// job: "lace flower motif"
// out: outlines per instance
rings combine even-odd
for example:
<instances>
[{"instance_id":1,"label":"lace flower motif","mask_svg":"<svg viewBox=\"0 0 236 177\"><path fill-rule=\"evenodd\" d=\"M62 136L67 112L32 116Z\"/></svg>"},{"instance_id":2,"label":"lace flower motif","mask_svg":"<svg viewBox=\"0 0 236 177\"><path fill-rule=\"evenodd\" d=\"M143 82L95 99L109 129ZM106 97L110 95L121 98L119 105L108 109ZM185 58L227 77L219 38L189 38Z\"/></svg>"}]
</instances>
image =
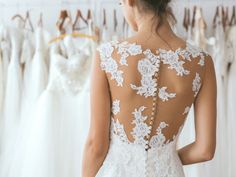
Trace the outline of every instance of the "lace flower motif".
<instances>
[{"instance_id":1,"label":"lace flower motif","mask_svg":"<svg viewBox=\"0 0 236 177\"><path fill-rule=\"evenodd\" d=\"M157 86L156 79L153 79L154 74L159 71L160 62L159 57L158 57L153 54L152 54L150 50L147 50L143 52L146 57L138 62L138 70L140 73L142 77L141 82L141 86L137 86L133 84L130 84L131 88L135 90L137 90L137 94L142 95L146 96L144 97L154 96L156 91L157 91Z\"/></svg>"},{"instance_id":2,"label":"lace flower motif","mask_svg":"<svg viewBox=\"0 0 236 177\"><path fill-rule=\"evenodd\" d=\"M117 100L117 99L113 101L112 106L112 112L115 116L116 115L120 112L120 100Z\"/></svg>"},{"instance_id":3,"label":"lace flower motif","mask_svg":"<svg viewBox=\"0 0 236 177\"><path fill-rule=\"evenodd\" d=\"M118 86L123 86L123 80L124 82L123 75L123 71L119 70L118 69L118 65L116 61L111 56L114 50L114 48L111 43L104 43L106 44L102 44L98 49L99 53L100 51L101 64L100 62L101 69L105 71L106 73L110 73L111 75L111 80L116 80Z\"/></svg>"},{"instance_id":4,"label":"lace flower motif","mask_svg":"<svg viewBox=\"0 0 236 177\"><path fill-rule=\"evenodd\" d=\"M171 51L171 50L169 51L161 49L157 50L159 51L161 59L164 64L168 64L169 66L168 68L173 70L173 69L177 72L177 76L182 76L187 75L191 72L189 71L184 69L183 64L186 63L182 60L179 60L179 56L177 51Z\"/></svg>"},{"instance_id":5,"label":"lace flower motif","mask_svg":"<svg viewBox=\"0 0 236 177\"><path fill-rule=\"evenodd\" d=\"M169 126L168 124L164 122L160 122L160 125L159 126L156 130L157 134L151 138L149 145L153 148L158 148L164 145L165 145L166 138L162 132L162 130L168 126Z\"/></svg>"},{"instance_id":6,"label":"lace flower motif","mask_svg":"<svg viewBox=\"0 0 236 177\"><path fill-rule=\"evenodd\" d=\"M130 44L126 41L125 41L121 43L116 46L118 49L118 54L120 54L121 55L120 62L121 65L125 65L128 66L127 61L127 57L131 56L129 55L134 56L142 53L142 49L140 45L136 45L135 43L131 44Z\"/></svg>"},{"instance_id":7,"label":"lace flower motif","mask_svg":"<svg viewBox=\"0 0 236 177\"><path fill-rule=\"evenodd\" d=\"M205 64L205 55L209 55L205 52L203 52L203 50L198 47L192 45L188 43L187 42L187 46L186 50L189 51L193 58L200 56L200 59L198 63L199 65L204 66Z\"/></svg>"},{"instance_id":8,"label":"lace flower motif","mask_svg":"<svg viewBox=\"0 0 236 177\"><path fill-rule=\"evenodd\" d=\"M136 108L135 111L131 114L133 114L135 119L132 122L132 124L135 124L135 127L134 127L132 132L130 133L133 135L134 139L134 143L139 144L143 146L145 146L147 144L147 140L145 140L145 136L146 136L150 133L151 127L146 124L145 121L147 118L147 116L143 116L142 113L146 107L142 106L137 110Z\"/></svg>"},{"instance_id":9,"label":"lace flower motif","mask_svg":"<svg viewBox=\"0 0 236 177\"><path fill-rule=\"evenodd\" d=\"M192 90L194 93L194 97L196 97L200 89L201 85L201 79L199 75L199 73L196 73L195 79L193 81L192 86Z\"/></svg>"},{"instance_id":10,"label":"lace flower motif","mask_svg":"<svg viewBox=\"0 0 236 177\"><path fill-rule=\"evenodd\" d=\"M125 132L124 127L119 121L118 119L116 120L113 119L115 118L111 118L111 128L112 134L110 135L114 136L118 136L120 140L128 144L130 143Z\"/></svg>"},{"instance_id":11,"label":"lace flower motif","mask_svg":"<svg viewBox=\"0 0 236 177\"><path fill-rule=\"evenodd\" d=\"M176 97L176 93L167 93L166 88L167 90L167 87L163 87L159 89L159 94L158 94L160 99L164 102L170 100L168 99L172 98Z\"/></svg>"}]
</instances>

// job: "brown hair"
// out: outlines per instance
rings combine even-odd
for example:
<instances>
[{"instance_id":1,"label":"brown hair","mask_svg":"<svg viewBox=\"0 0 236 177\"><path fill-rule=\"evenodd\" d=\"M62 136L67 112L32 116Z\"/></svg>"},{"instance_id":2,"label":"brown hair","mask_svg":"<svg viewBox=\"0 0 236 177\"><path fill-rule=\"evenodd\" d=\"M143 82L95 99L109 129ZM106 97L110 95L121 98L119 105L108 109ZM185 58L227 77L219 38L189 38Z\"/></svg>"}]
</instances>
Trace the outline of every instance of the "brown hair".
<instances>
[{"instance_id":1,"label":"brown hair","mask_svg":"<svg viewBox=\"0 0 236 177\"><path fill-rule=\"evenodd\" d=\"M154 20L159 20L157 26L156 31L157 31L159 27L163 24L164 20L169 16L174 20L174 16L171 10L172 9L168 6L171 1L172 0L138 0L139 9L140 7L141 9L141 10L154 12Z\"/></svg>"}]
</instances>

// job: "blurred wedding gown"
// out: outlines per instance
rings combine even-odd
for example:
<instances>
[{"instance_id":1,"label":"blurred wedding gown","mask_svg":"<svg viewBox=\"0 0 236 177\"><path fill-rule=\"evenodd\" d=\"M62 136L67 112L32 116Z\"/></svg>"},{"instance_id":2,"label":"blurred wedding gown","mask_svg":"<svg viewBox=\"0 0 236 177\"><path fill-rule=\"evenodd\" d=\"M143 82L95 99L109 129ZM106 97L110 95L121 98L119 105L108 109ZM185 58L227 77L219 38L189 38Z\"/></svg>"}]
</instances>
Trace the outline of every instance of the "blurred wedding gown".
<instances>
[{"instance_id":1,"label":"blurred wedding gown","mask_svg":"<svg viewBox=\"0 0 236 177\"><path fill-rule=\"evenodd\" d=\"M2 146L3 144L2 140L3 138L3 129L4 125L3 112L4 108L5 92L6 88L7 72L10 59L10 40L8 35L8 31L6 27L2 25L0 25L0 47L1 53L2 71L2 89L2 96L1 96L2 101L0 116L0 165L1 163Z\"/></svg>"},{"instance_id":2,"label":"blurred wedding gown","mask_svg":"<svg viewBox=\"0 0 236 177\"><path fill-rule=\"evenodd\" d=\"M2 145L3 151L0 160L0 175L3 174L7 177L8 170L7 168L11 162L13 149L15 148L16 136L18 134L20 119L20 105L21 101L22 81L22 72L20 64L20 57L21 47L23 39L22 31L19 26L19 28L11 27L9 30L9 35L11 43L11 59L8 68L5 96L4 102L3 129Z\"/></svg>"},{"instance_id":3,"label":"blurred wedding gown","mask_svg":"<svg viewBox=\"0 0 236 177\"><path fill-rule=\"evenodd\" d=\"M26 149L28 138L30 131L32 123L33 125L34 120L32 116L33 112L32 111L35 106L37 100L41 93L43 92L47 85L48 71L48 67L46 64L46 58L48 58L47 53L48 33L41 28L35 30L34 36L28 35L23 37L25 37L22 47L21 60L24 64L24 73L23 71L24 78L22 82L23 91L22 92L21 109L21 113L19 116L21 119L19 125L19 130L16 136L15 141L15 145L12 151L11 156L7 157L12 161L5 168L8 174L9 175L4 177L14 177L19 176L22 169L22 162L26 153L25 149ZM32 46L33 37L35 37L36 48L34 54L34 46Z\"/></svg>"},{"instance_id":4,"label":"blurred wedding gown","mask_svg":"<svg viewBox=\"0 0 236 177\"><path fill-rule=\"evenodd\" d=\"M34 122L32 122L25 152L25 156L22 162L23 166L19 177L75 177L80 176L81 157L84 140L83 134L84 126L84 117L81 117L80 109L81 103L81 92L83 88L83 83L85 75L88 72L83 68L90 57L82 52L81 53L76 50L71 37L66 37L63 42L64 42L67 52L67 58L59 54L59 46L56 42L52 45L51 52L50 76L48 85L46 89L41 95L35 108L33 116Z\"/></svg>"},{"instance_id":5,"label":"blurred wedding gown","mask_svg":"<svg viewBox=\"0 0 236 177\"><path fill-rule=\"evenodd\" d=\"M226 47L228 62L231 64L229 69L228 78L227 103L227 113L228 127L227 129L228 133L226 137L225 135L226 140L228 136L228 149L225 151L228 151L227 156L228 154L228 161L229 165L227 169L228 173L229 173L229 177L232 177L236 175L236 170L235 166L236 162L236 155L235 151L236 143L236 131L235 127L236 123L236 111L235 107L236 101L236 92L235 94L236 86L236 36L236 25L235 25L231 27L227 33L227 49Z\"/></svg>"}]
</instances>

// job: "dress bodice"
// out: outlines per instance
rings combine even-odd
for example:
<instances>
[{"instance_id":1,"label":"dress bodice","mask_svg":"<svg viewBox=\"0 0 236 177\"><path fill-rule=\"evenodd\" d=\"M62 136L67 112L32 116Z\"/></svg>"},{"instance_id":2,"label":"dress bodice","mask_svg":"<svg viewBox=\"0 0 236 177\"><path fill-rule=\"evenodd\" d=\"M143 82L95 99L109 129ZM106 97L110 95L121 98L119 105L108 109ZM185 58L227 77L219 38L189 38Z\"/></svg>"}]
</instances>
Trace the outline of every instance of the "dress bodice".
<instances>
[{"instance_id":1,"label":"dress bodice","mask_svg":"<svg viewBox=\"0 0 236 177\"><path fill-rule=\"evenodd\" d=\"M151 149L161 149L175 143L176 138L184 125L185 119L189 111L191 106L196 98L201 87L203 80L205 61L207 54L198 48L186 43L186 47L175 50L155 49L157 50L145 49L140 45L136 43L113 41L101 45L98 49L100 53L100 67L106 74L108 79L111 92L111 99L112 103L111 110L111 140L116 137L127 144L131 144L139 146L146 150Z\"/></svg>"},{"instance_id":2,"label":"dress bodice","mask_svg":"<svg viewBox=\"0 0 236 177\"><path fill-rule=\"evenodd\" d=\"M83 81L83 67L89 56L85 54L82 52L77 52L72 48L70 48L71 44L71 40L67 39L66 38L67 42L65 44L67 51L69 57L67 58L59 53L59 49L58 48L60 44L55 44L51 49L51 65L50 78L48 88L49 90L58 91L62 91L66 93L72 94L76 94L82 90L83 86L82 79Z\"/></svg>"},{"instance_id":3,"label":"dress bodice","mask_svg":"<svg viewBox=\"0 0 236 177\"><path fill-rule=\"evenodd\" d=\"M98 49L100 56L100 69L105 73L108 80L111 104L110 115L111 119L110 134L110 143L108 153L103 163L96 176L97 177L155 177L159 176L164 177L184 177L182 165L176 149L177 141L191 106L197 97L204 81L205 65L208 54L198 48L187 43L184 47L173 50L144 48L142 45L125 41L113 41L101 44Z\"/></svg>"}]
</instances>

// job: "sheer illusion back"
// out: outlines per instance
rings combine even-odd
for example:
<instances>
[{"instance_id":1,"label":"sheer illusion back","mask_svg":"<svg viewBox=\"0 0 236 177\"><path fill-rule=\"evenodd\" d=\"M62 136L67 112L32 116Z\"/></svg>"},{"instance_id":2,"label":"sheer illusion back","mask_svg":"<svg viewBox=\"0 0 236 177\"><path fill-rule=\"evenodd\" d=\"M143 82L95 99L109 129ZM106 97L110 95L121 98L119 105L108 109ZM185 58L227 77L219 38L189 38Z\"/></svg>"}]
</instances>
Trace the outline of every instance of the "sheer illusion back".
<instances>
[{"instance_id":1,"label":"sheer illusion back","mask_svg":"<svg viewBox=\"0 0 236 177\"><path fill-rule=\"evenodd\" d=\"M102 166L95 177L121 177L125 176L134 177L184 177L182 165L177 153L176 146L177 138L181 131L190 108L196 99L204 81L205 71L205 63L208 55L198 48L187 43L182 47L175 50L168 50L160 48L145 48L143 45L126 41L112 41L107 43L103 43L98 49L100 57L100 69L104 72L107 77L110 95L110 141L109 150Z\"/></svg>"},{"instance_id":2,"label":"sheer illusion back","mask_svg":"<svg viewBox=\"0 0 236 177\"><path fill-rule=\"evenodd\" d=\"M203 81L204 69L204 61L207 54L195 47L187 43L185 47L176 49L175 51L171 50L159 49L154 50L142 48L139 44L126 41L121 42L117 41L113 41L101 45L99 49L101 61L100 65L102 70L106 72L109 81L109 85L111 92L112 110L111 114L112 120L113 133L118 136L123 141L140 145L147 149L153 147L163 146L173 141L182 127L189 110L197 95L201 87Z\"/></svg>"}]
</instances>

